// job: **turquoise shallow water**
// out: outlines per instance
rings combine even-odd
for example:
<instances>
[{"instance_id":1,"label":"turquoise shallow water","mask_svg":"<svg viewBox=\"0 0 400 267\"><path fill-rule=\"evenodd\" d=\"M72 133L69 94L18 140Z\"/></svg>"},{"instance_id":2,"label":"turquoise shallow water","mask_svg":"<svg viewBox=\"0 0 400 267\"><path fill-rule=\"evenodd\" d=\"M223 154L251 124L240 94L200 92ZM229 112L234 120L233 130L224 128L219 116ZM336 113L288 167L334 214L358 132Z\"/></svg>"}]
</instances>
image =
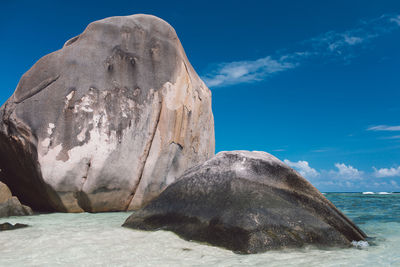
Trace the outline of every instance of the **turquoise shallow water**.
<instances>
[{"instance_id":1,"label":"turquoise shallow water","mask_svg":"<svg viewBox=\"0 0 400 267\"><path fill-rule=\"evenodd\" d=\"M130 213L120 212L116 213L82 214L66 214L60 213L21 217L1 218L0 222L25 223L32 227L11 231L0 232L0 266L400 266L400 194L327 193L325 197L329 199L371 237L370 245L356 248L322 250L311 247L279 251L272 251L261 254L251 255L238 255L226 250L193 242L184 241L172 233L163 231L151 232L137 231L120 227Z\"/></svg>"}]
</instances>

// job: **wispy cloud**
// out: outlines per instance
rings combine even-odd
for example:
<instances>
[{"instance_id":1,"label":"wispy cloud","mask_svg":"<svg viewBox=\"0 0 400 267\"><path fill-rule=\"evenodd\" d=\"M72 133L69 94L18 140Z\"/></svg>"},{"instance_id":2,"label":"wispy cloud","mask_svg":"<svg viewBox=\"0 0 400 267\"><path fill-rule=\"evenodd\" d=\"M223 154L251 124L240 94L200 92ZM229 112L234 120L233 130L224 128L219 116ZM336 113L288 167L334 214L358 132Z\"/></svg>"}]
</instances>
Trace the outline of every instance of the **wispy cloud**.
<instances>
[{"instance_id":1,"label":"wispy cloud","mask_svg":"<svg viewBox=\"0 0 400 267\"><path fill-rule=\"evenodd\" d=\"M282 57L278 59L273 59L269 56L259 59L252 61L240 61L220 64L214 72L203 78L206 84L210 87L226 86L232 84L249 82L254 81L258 81L262 80L270 75L291 69L296 67L296 63L288 61L286 57Z\"/></svg>"},{"instance_id":2,"label":"wispy cloud","mask_svg":"<svg viewBox=\"0 0 400 267\"><path fill-rule=\"evenodd\" d=\"M396 126L380 125L376 125L378 126L373 126L366 129L369 131L400 131L400 125Z\"/></svg>"},{"instance_id":3,"label":"wispy cloud","mask_svg":"<svg viewBox=\"0 0 400 267\"><path fill-rule=\"evenodd\" d=\"M390 21L396 23L400 26L400 15L398 15L396 16L391 18Z\"/></svg>"},{"instance_id":4,"label":"wispy cloud","mask_svg":"<svg viewBox=\"0 0 400 267\"><path fill-rule=\"evenodd\" d=\"M384 177L393 177L397 176L400 177L400 166L396 168L395 167L389 168L384 168L378 169L374 167L373 166L374 171L374 175L381 178Z\"/></svg>"},{"instance_id":5,"label":"wispy cloud","mask_svg":"<svg viewBox=\"0 0 400 267\"><path fill-rule=\"evenodd\" d=\"M392 32L400 27L400 15L383 15L381 17L367 21L360 22L358 26L345 32L339 32L331 31L299 43L294 51L286 50L281 50L272 55L253 60L248 60L228 62L215 64L210 72L201 77L209 87L220 87L244 83L248 83L261 81L273 75L298 67L307 59L320 57L324 58L344 60L347 63L357 55L358 51L366 45L370 41L384 34Z\"/></svg>"}]
</instances>

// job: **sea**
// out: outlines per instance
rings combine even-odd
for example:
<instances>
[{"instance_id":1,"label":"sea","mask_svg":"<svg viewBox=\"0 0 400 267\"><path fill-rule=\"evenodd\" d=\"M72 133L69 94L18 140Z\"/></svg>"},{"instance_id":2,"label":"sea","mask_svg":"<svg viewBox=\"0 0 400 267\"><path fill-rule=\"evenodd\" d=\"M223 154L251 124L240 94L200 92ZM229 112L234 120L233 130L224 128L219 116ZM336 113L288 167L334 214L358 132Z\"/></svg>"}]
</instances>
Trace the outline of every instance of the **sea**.
<instances>
[{"instance_id":1,"label":"sea","mask_svg":"<svg viewBox=\"0 0 400 267\"><path fill-rule=\"evenodd\" d=\"M0 218L0 222L21 223L31 225L27 228L0 232L0 266L353 266L400 266L400 193L380 192L365 192L363 193L325 193L326 197L330 200L362 229L369 237L367 242L355 242L351 248L339 249L340 248L320 249L311 246L298 249L287 249L251 255L239 255L228 250L199 243L186 241L171 232L163 231L148 232L129 229L120 226L130 214L129 212L91 213L70 214L64 213L57 213L18 217Z\"/></svg>"}]
</instances>

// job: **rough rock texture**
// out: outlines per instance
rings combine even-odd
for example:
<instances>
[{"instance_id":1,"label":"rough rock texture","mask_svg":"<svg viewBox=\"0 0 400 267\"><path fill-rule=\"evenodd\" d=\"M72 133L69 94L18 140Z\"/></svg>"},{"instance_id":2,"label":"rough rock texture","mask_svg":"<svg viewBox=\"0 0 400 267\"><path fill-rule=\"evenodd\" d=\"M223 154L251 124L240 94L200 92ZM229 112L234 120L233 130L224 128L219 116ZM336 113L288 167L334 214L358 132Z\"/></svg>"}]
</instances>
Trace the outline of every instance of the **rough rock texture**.
<instances>
[{"instance_id":1,"label":"rough rock texture","mask_svg":"<svg viewBox=\"0 0 400 267\"><path fill-rule=\"evenodd\" d=\"M0 182L0 218L3 217L15 216L26 215L32 215L33 213L30 207L21 204L17 197L12 196L11 192L8 187L4 183Z\"/></svg>"},{"instance_id":2,"label":"rough rock texture","mask_svg":"<svg viewBox=\"0 0 400 267\"><path fill-rule=\"evenodd\" d=\"M12 230L28 227L28 225L24 224L17 223L14 225L11 224L7 222L5 223L0 224L0 231Z\"/></svg>"},{"instance_id":3,"label":"rough rock texture","mask_svg":"<svg viewBox=\"0 0 400 267\"><path fill-rule=\"evenodd\" d=\"M156 196L188 168L206 160L214 154L214 131L210 92L191 66L173 28L163 20L149 15L134 15L125 17L112 17L91 23L82 34L66 42L63 48L40 59L21 79L15 92L0 110L0 167L4 173L5 181L19 198L36 210L44 211L91 212L124 210L138 208Z\"/></svg>"},{"instance_id":4,"label":"rough rock texture","mask_svg":"<svg viewBox=\"0 0 400 267\"><path fill-rule=\"evenodd\" d=\"M231 152L221 152L211 159L202 164L188 170L178 181L171 185L145 207L133 213L126 221L123 226L145 230L155 230L160 229L173 231L185 239L200 241L227 248L239 253L256 253L278 248L299 247L309 244L320 246L349 246L352 240L364 240L366 235L358 228L315 188L295 171L268 153L262 152L233 151Z\"/></svg>"},{"instance_id":5,"label":"rough rock texture","mask_svg":"<svg viewBox=\"0 0 400 267\"><path fill-rule=\"evenodd\" d=\"M11 192L7 186L7 185L1 182L0 183L0 203L3 203L7 201L12 197L12 193Z\"/></svg>"}]
</instances>

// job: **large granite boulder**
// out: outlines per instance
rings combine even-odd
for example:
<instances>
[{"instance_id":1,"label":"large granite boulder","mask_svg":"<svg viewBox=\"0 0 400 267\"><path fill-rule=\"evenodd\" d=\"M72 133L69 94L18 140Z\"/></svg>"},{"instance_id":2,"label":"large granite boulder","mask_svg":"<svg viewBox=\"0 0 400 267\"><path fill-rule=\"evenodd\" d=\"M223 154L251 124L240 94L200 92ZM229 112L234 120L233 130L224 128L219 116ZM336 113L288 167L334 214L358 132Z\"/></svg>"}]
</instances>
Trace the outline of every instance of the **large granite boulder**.
<instances>
[{"instance_id":1,"label":"large granite boulder","mask_svg":"<svg viewBox=\"0 0 400 267\"><path fill-rule=\"evenodd\" d=\"M214 154L214 131L210 91L194 71L173 28L163 20L149 15L135 15L123 17L113 17L90 23L83 33L66 42L63 48L40 59L21 79L13 95L0 109L0 167L4 173L4 180L21 201L40 211L93 212L126 210L138 208L156 196L188 168L205 161Z\"/></svg>"},{"instance_id":2,"label":"large granite boulder","mask_svg":"<svg viewBox=\"0 0 400 267\"><path fill-rule=\"evenodd\" d=\"M8 187L4 183L0 182L0 218L3 217L15 216L28 215L32 215L33 213L30 207L21 204L17 197L13 196L12 196L11 192Z\"/></svg>"},{"instance_id":3,"label":"large granite boulder","mask_svg":"<svg viewBox=\"0 0 400 267\"><path fill-rule=\"evenodd\" d=\"M123 226L143 230L169 230L188 240L195 240L227 248L239 253L256 253L278 248L301 247L307 244L321 246L349 246L353 240L364 240L366 235L344 215L312 185L295 171L268 153L262 152L233 151L231 152L221 152L206 162L190 169L176 182L163 191L160 196L141 209L134 212L126 221Z\"/></svg>"}]
</instances>

